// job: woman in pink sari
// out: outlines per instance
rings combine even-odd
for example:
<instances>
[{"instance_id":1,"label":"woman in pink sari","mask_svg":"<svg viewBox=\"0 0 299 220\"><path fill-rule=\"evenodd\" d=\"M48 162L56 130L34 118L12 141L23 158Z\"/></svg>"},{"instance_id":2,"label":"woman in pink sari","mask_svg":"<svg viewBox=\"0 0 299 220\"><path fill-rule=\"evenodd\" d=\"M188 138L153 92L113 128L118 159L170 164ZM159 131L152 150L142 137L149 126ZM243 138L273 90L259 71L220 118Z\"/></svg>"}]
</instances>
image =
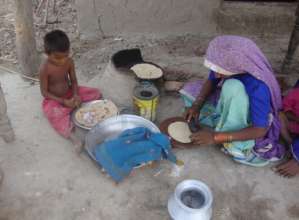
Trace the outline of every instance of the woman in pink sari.
<instances>
[{"instance_id":1,"label":"woman in pink sari","mask_svg":"<svg viewBox=\"0 0 299 220\"><path fill-rule=\"evenodd\" d=\"M287 142L290 146L291 152L292 157L290 159L276 167L276 172L283 176L287 177L291 177L299 175L299 88L295 87L284 97L283 102L283 110L285 115L284 120L285 118Z\"/></svg>"}]
</instances>

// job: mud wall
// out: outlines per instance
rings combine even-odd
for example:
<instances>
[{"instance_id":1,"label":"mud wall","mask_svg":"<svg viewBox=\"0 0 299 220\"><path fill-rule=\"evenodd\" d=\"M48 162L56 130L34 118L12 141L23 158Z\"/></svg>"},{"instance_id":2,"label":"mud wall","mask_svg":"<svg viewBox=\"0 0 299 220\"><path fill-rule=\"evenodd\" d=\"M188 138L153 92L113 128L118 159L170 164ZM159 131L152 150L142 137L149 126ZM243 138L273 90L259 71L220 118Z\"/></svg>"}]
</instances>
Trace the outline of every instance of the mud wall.
<instances>
[{"instance_id":1,"label":"mud wall","mask_svg":"<svg viewBox=\"0 0 299 220\"><path fill-rule=\"evenodd\" d=\"M105 36L132 35L150 35L159 36L192 34L201 35L213 35L217 33L228 33L250 35L254 35L289 34L293 26L296 3L261 3L225 2L221 0L123 0L76 0L78 15L78 25L81 38L88 39Z\"/></svg>"},{"instance_id":2,"label":"mud wall","mask_svg":"<svg viewBox=\"0 0 299 220\"><path fill-rule=\"evenodd\" d=\"M219 0L146 0L76 0L78 13L79 27L81 37L88 38L100 35L110 36L113 35L143 34L160 35L182 35L187 33L202 34L208 34L216 31L216 13L221 1Z\"/></svg>"}]
</instances>

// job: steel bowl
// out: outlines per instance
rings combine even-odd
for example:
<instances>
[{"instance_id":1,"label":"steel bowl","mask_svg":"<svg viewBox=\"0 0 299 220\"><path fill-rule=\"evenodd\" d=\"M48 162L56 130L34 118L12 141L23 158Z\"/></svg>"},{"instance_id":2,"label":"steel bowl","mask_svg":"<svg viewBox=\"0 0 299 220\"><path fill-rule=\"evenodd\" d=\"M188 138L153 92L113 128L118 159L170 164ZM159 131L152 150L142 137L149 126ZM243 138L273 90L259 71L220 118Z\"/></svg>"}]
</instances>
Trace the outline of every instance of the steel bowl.
<instances>
[{"instance_id":1,"label":"steel bowl","mask_svg":"<svg viewBox=\"0 0 299 220\"><path fill-rule=\"evenodd\" d=\"M85 148L88 153L93 160L96 160L94 156L94 150L95 146L107 140L112 139L116 137L124 131L130 129L138 127L145 127L154 132L160 132L159 128L155 124L150 121L139 116L133 115L123 114L125 115L118 115L107 119L99 123L90 130L87 134L85 138Z\"/></svg>"}]
</instances>

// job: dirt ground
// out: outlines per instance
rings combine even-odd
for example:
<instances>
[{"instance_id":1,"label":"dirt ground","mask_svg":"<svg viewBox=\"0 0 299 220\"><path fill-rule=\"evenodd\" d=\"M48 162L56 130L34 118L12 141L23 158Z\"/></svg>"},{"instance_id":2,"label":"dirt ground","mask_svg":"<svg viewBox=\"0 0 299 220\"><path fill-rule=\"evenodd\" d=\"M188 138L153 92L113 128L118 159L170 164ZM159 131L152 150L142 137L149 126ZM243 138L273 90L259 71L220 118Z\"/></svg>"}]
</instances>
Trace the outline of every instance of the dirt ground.
<instances>
[{"instance_id":1,"label":"dirt ground","mask_svg":"<svg viewBox=\"0 0 299 220\"><path fill-rule=\"evenodd\" d=\"M167 211L167 201L177 184L184 179L198 179L208 184L211 188L214 196L213 220L260 220L299 219L298 192L298 177L293 179L284 179L273 173L270 166L263 168L251 168L234 163L215 146L203 146L197 149L183 150L176 150L177 157L185 161L184 169L176 176L170 163L164 162L153 168L145 168L134 171L132 175L119 185L115 185L107 176L100 171L85 153L78 156L70 143L55 133L41 112L41 97L38 83L23 81L18 75L0 68L0 81L4 91L8 105L8 110L16 135L15 143L7 144L0 140L0 164L5 173L5 178L0 190L0 220L54 219L58 220L73 219L123 219L127 220L148 219L169 219ZM84 42L77 39L76 18L73 0L64 1L58 0L60 23L42 28L37 24L37 34L38 48L42 52L42 37L46 31L56 28L66 30L72 42L72 51L80 84L96 87L112 54L121 49L136 47L141 48L145 60L154 62L176 74L166 76L170 79L178 77L176 73L190 73L190 78L206 77L207 71L202 65L203 56L210 38L203 38L189 35L165 38L148 38L144 36L126 37L122 36L110 37L92 42ZM10 0L0 0L6 7L0 7L0 66L8 67L18 72L14 47L13 8ZM252 37L262 49L271 62L275 70L279 69L287 47L288 39L261 39ZM182 113L182 101L176 96L164 95L159 106L159 120ZM292 85L298 77L295 72L287 78L288 85ZM35 21L39 24L42 20L42 15Z\"/></svg>"},{"instance_id":2,"label":"dirt ground","mask_svg":"<svg viewBox=\"0 0 299 220\"><path fill-rule=\"evenodd\" d=\"M298 210L298 178L290 179L285 179L276 175L271 169L273 165L263 168L252 168L234 163L215 146L203 146L197 149L183 150L175 150L176 155L185 162L185 167L177 173L169 162L163 162L157 167L139 169L119 185L115 185L89 158L85 153L78 157L71 143L55 133L43 115L40 107L42 99L40 95L38 84L31 84L22 80L18 75L1 71L0 78L6 97L8 105L8 110L16 135L15 143L6 144L0 140L0 163L5 173L5 177L0 193L0 219L6 220L53 219L57 220L74 219L125 219L129 220L146 219L169 219L167 211L167 201L177 184L184 179L197 179L203 181L209 185L213 193L214 198L213 211L213 220L252 220L261 219L265 220L294 219L299 219ZM171 110L171 114L179 114L180 99L173 97L164 97L164 115Z\"/></svg>"}]
</instances>

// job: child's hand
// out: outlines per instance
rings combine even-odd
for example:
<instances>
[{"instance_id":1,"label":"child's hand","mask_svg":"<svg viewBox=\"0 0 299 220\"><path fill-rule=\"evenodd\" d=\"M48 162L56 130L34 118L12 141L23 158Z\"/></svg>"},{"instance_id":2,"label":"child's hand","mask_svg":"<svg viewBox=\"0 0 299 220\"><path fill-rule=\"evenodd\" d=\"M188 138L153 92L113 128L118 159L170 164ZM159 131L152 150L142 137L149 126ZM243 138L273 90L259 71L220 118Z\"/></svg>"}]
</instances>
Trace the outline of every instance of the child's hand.
<instances>
[{"instance_id":1,"label":"child's hand","mask_svg":"<svg viewBox=\"0 0 299 220\"><path fill-rule=\"evenodd\" d=\"M75 106L77 107L81 107L80 106L82 102L81 99L78 95L74 95L74 97L73 97L75 102Z\"/></svg>"},{"instance_id":2,"label":"child's hand","mask_svg":"<svg viewBox=\"0 0 299 220\"><path fill-rule=\"evenodd\" d=\"M64 99L63 101L63 105L67 107L72 108L72 109L76 107L75 99L73 98L69 99Z\"/></svg>"}]
</instances>

